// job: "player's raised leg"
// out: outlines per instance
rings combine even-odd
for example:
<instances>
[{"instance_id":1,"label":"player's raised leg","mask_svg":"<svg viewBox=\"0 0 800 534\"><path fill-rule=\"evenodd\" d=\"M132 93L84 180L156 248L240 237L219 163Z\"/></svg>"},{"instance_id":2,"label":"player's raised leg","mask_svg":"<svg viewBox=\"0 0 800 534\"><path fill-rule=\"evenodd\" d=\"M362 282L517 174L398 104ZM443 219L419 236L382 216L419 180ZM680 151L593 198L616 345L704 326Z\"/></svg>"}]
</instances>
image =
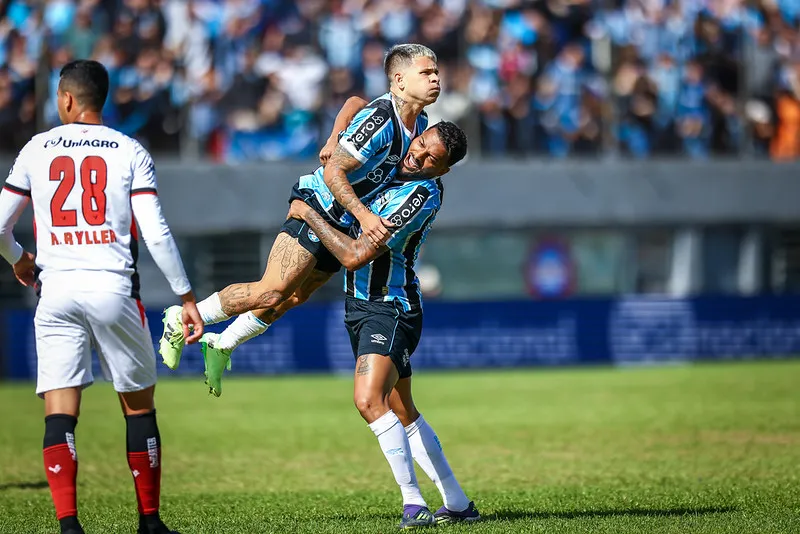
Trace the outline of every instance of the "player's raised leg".
<instances>
[{"instance_id":1,"label":"player's raised leg","mask_svg":"<svg viewBox=\"0 0 800 534\"><path fill-rule=\"evenodd\" d=\"M232 317L255 309L275 308L288 299L301 284L314 267L316 260L313 255L300 244L297 238L281 231L272 247L265 272L261 280L257 282L233 284L219 292L219 309L209 309L210 319L217 320Z\"/></svg>"},{"instance_id":2,"label":"player's raised leg","mask_svg":"<svg viewBox=\"0 0 800 534\"><path fill-rule=\"evenodd\" d=\"M313 269L303 282L291 296L276 308L261 309L246 313L241 315L220 334L208 333L201 338L201 349L203 353L206 367L206 382L212 395L219 397L222 392L221 380L224 369L230 370L230 360L232 351L246 341L266 332L269 327L289 310L305 303L312 294L329 280L334 273Z\"/></svg>"},{"instance_id":3,"label":"player's raised leg","mask_svg":"<svg viewBox=\"0 0 800 534\"><path fill-rule=\"evenodd\" d=\"M233 284L201 301L197 306L205 324L215 324L252 310L275 308L289 298L310 273L316 263L315 257L299 243L297 238L281 231L277 237L270 253L265 272L261 280L256 282ZM166 365L173 369L178 367L185 342L180 317L180 307L174 306L165 310L164 329L159 344L159 351Z\"/></svg>"},{"instance_id":4,"label":"player's raised leg","mask_svg":"<svg viewBox=\"0 0 800 534\"><path fill-rule=\"evenodd\" d=\"M354 392L354 401L358 410L377 438L384 455L390 466L403 498L403 515L400 527L402 529L436 525L434 518L421 494L417 481L409 441L402 424L389 405L389 398L394 384L400 376L393 361L388 356L377 354L363 354L358 357L355 371Z\"/></svg>"},{"instance_id":5,"label":"player's raised leg","mask_svg":"<svg viewBox=\"0 0 800 534\"><path fill-rule=\"evenodd\" d=\"M413 401L411 386L411 377L398 380L390 397L390 407L394 411L405 428L414 460L418 463L440 491L444 504L435 514L437 523L444 523L466 521L472 522L480 519L480 515L474 505L468 498L459 484L445 456L440 440L432 428L418 411Z\"/></svg>"}]
</instances>

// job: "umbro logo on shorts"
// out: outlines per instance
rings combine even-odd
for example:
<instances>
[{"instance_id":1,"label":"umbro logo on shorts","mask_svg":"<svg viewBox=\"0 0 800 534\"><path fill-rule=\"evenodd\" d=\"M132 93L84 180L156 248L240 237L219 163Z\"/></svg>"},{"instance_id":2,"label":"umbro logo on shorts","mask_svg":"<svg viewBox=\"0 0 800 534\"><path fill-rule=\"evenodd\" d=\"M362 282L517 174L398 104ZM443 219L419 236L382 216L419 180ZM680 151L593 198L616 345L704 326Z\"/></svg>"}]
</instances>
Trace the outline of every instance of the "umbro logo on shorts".
<instances>
[{"instance_id":1,"label":"umbro logo on shorts","mask_svg":"<svg viewBox=\"0 0 800 534\"><path fill-rule=\"evenodd\" d=\"M387 338L381 334L372 334L371 337L373 343L375 343L383 345L384 343L388 338Z\"/></svg>"}]
</instances>

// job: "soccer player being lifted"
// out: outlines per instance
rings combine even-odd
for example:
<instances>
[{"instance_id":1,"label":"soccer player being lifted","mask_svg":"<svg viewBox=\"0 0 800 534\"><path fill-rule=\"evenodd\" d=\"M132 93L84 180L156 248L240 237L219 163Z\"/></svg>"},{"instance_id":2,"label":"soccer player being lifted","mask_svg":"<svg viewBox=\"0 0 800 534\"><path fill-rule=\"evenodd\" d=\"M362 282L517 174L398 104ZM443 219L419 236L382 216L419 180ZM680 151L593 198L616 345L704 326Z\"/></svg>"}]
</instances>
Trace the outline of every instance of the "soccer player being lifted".
<instances>
[{"instance_id":1,"label":"soccer player being lifted","mask_svg":"<svg viewBox=\"0 0 800 534\"><path fill-rule=\"evenodd\" d=\"M33 137L19 153L0 195L0 254L10 263L19 282L41 290L34 321L38 364L36 393L44 398L45 418L43 453L46 473L62 534L83 534L77 515L76 483L78 463L75 432L83 389L92 384L91 347L96 348L103 371L118 393L126 423L128 464L133 476L139 512L138 534L167 534L171 532L160 520L161 444L154 403L156 359L139 292L139 277L135 266L138 254L136 221L150 253L174 290L183 299L182 324L189 343L201 337L203 326L176 244L163 217L157 194L155 170L150 154L136 141L102 124L101 113L110 85L105 67L94 61L75 61L62 68L57 94L58 113L63 125ZM29 201L33 202L37 256L23 250L13 237L13 226ZM188 327L192 326L195 332L189 337Z\"/></svg>"},{"instance_id":2,"label":"soccer player being lifted","mask_svg":"<svg viewBox=\"0 0 800 534\"><path fill-rule=\"evenodd\" d=\"M385 68L391 90L358 112L346 128L327 163L311 174L301 177L293 189L290 198L305 201L337 229L346 233L356 221L370 243L377 249L390 237L391 223L371 212L364 204L370 202L393 180L401 162L407 167L409 173L421 179L447 172L446 161L429 156L423 133L427 127L427 116L422 109L438 98L440 87L436 57L429 48L416 44L402 44L390 48L385 59ZM273 245L263 277L257 282L233 284L197 304L202 317L207 324L225 321L234 316L239 316L222 337L201 340L206 348L210 342L217 348L234 348L233 339L251 338L264 332L279 315L278 309L292 297L294 306L303 302L341 268L341 264L301 220L287 219ZM184 344L184 330L181 321L181 307L175 306L165 310L164 327L159 350L167 367L177 369ZM211 384L212 393L220 395L219 384ZM260 310L257 316L247 311Z\"/></svg>"}]
</instances>

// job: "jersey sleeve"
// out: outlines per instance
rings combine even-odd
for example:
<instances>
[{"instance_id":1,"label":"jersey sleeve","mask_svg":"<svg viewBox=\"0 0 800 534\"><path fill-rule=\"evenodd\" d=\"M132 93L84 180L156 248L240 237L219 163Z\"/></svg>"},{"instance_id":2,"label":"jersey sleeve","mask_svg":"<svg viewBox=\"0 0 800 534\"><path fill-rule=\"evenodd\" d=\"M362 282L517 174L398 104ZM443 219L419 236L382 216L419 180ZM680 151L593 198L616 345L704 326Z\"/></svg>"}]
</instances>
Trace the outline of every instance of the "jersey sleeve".
<instances>
[{"instance_id":1,"label":"jersey sleeve","mask_svg":"<svg viewBox=\"0 0 800 534\"><path fill-rule=\"evenodd\" d=\"M157 188L155 166L152 158L148 151L137 142L133 142L133 148L134 152L133 156L133 176L131 184L131 196L146 194L157 195Z\"/></svg>"},{"instance_id":2,"label":"jersey sleeve","mask_svg":"<svg viewBox=\"0 0 800 534\"><path fill-rule=\"evenodd\" d=\"M353 157L363 164L372 156L391 143L394 133L392 111L380 107L367 107L358 112L339 140L339 144Z\"/></svg>"},{"instance_id":3,"label":"jersey sleeve","mask_svg":"<svg viewBox=\"0 0 800 534\"><path fill-rule=\"evenodd\" d=\"M28 159L35 148L33 141L29 141L18 155L9 172L8 176L0 193L0 255L11 264L16 263L22 255L23 249L15 240L13 234L13 228L31 198L31 185L28 167Z\"/></svg>"},{"instance_id":4,"label":"jersey sleeve","mask_svg":"<svg viewBox=\"0 0 800 534\"><path fill-rule=\"evenodd\" d=\"M13 265L19 260L23 253L23 249L19 243L14 239L13 232L14 226L27 205L29 201L28 197L12 193L10 189L4 189L0 191L0 254L8 263Z\"/></svg>"},{"instance_id":5,"label":"jersey sleeve","mask_svg":"<svg viewBox=\"0 0 800 534\"><path fill-rule=\"evenodd\" d=\"M440 206L440 195L421 183L413 184L413 183L398 190L396 195L378 211L378 215L388 220L394 224L393 235L387 243L388 248L393 248L397 243L405 241L409 235L422 229L431 216L436 214Z\"/></svg>"},{"instance_id":6,"label":"jersey sleeve","mask_svg":"<svg viewBox=\"0 0 800 534\"><path fill-rule=\"evenodd\" d=\"M3 187L3 189L15 194L27 197L31 197L31 188L30 175L28 165L28 160L35 148L33 141L29 141L23 148L18 155L11 168L8 176Z\"/></svg>"}]
</instances>

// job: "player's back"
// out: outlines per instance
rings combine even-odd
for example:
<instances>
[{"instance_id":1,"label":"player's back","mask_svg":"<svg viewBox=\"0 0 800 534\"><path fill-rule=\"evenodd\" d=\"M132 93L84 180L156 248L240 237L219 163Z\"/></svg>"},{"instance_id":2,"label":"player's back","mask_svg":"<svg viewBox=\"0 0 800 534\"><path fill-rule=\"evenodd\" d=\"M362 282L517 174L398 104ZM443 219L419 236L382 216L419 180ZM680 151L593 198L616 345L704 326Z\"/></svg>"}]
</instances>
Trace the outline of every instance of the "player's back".
<instances>
[{"instance_id":1,"label":"player's back","mask_svg":"<svg viewBox=\"0 0 800 534\"><path fill-rule=\"evenodd\" d=\"M156 193L152 158L138 142L117 131L102 125L74 123L57 127L32 139L21 152L6 183L25 195L28 190L33 202L37 250L36 263L41 271L39 277L43 287L65 286L72 290L100 290L137 296L138 286L136 263L138 252L136 228L132 213L131 195Z\"/></svg>"}]
</instances>

